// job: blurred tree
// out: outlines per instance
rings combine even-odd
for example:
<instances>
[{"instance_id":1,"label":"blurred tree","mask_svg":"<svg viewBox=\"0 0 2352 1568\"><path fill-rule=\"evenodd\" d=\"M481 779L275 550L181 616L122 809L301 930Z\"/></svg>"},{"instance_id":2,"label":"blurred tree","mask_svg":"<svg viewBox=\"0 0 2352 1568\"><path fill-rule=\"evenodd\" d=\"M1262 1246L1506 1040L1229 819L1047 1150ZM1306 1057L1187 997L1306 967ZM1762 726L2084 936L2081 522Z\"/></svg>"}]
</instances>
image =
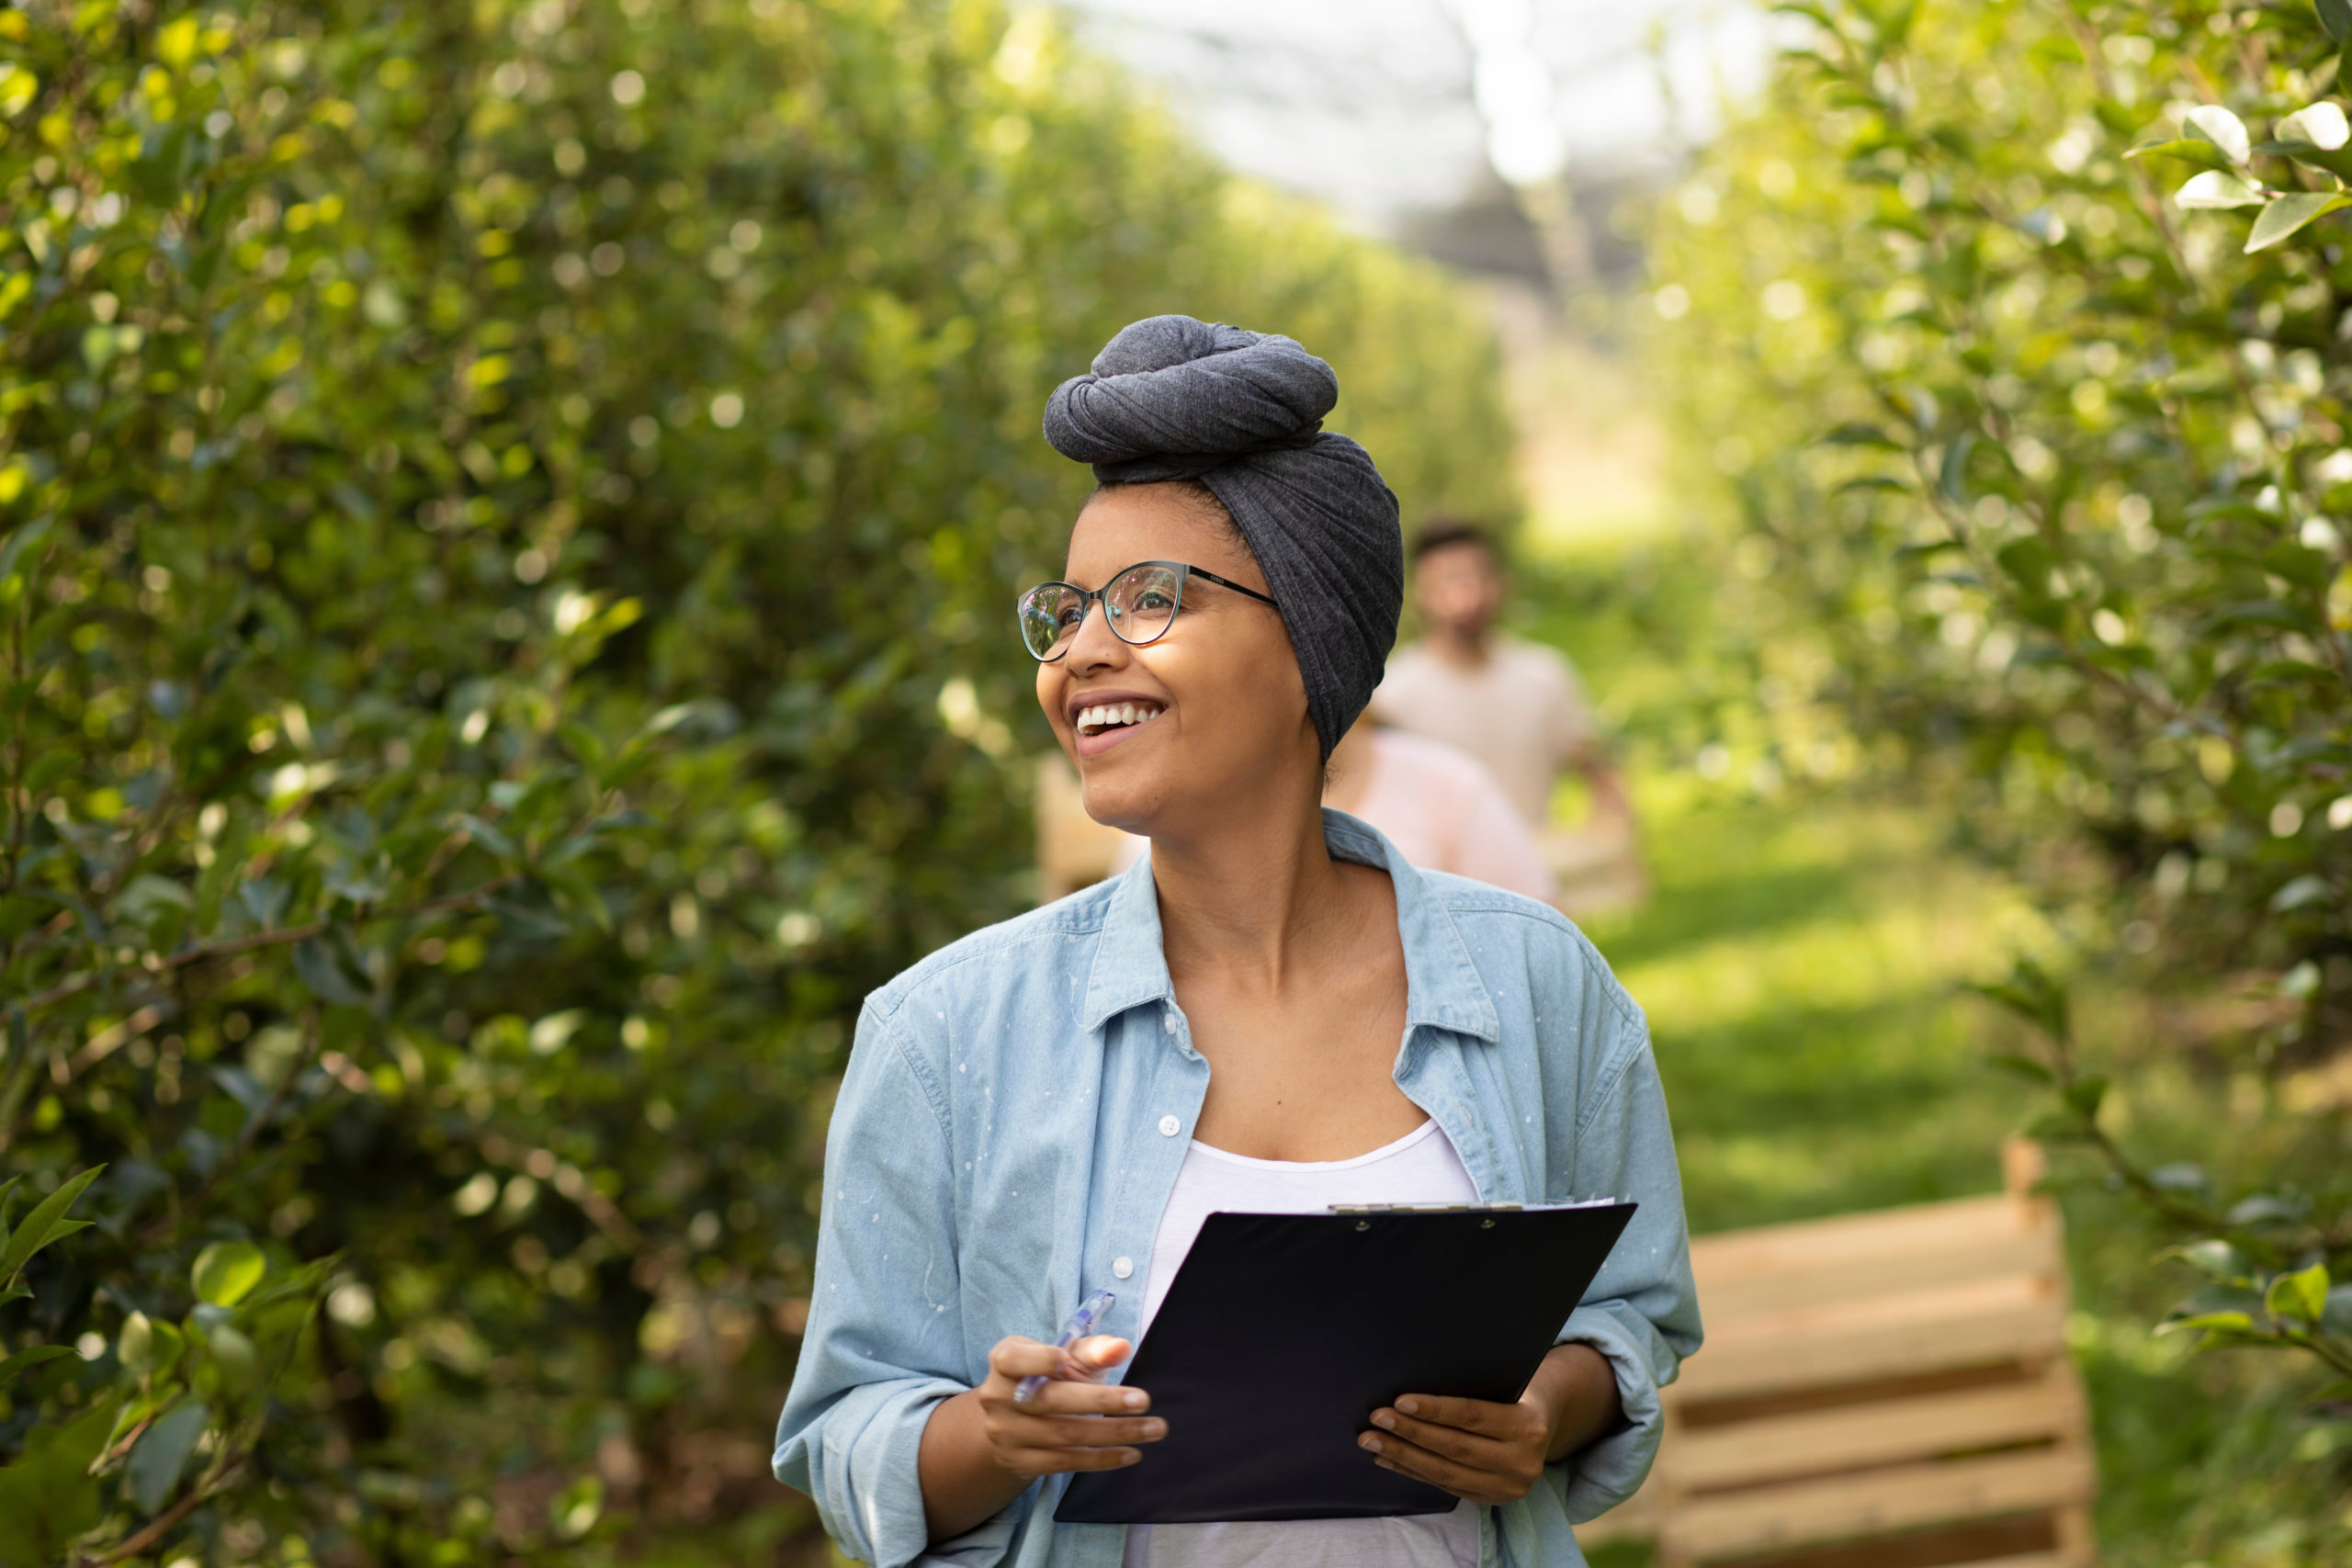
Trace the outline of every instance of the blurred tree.
<instances>
[{"instance_id":1,"label":"blurred tree","mask_svg":"<svg viewBox=\"0 0 2352 1568\"><path fill-rule=\"evenodd\" d=\"M1128 319L1170 309L1291 332L1336 362L1348 395L1334 420L1382 455L1408 508L1509 512L1509 436L1481 318L1437 275L1224 176L1043 21L972 0L536 0L458 7L34 2L0 14L0 1159L34 1200L0 1269L0 1498L42 1497L39 1517L1 1506L0 1560L434 1561L596 1549L633 1513L702 1518L769 1504L749 1540L790 1526L764 1461L801 1315L830 1090L861 993L927 949L1026 901L1023 748L1043 738L1007 612L1017 581L1052 569L1084 477L1035 434L1045 393Z\"/></svg>"},{"instance_id":2,"label":"blurred tree","mask_svg":"<svg viewBox=\"0 0 2352 1568\"><path fill-rule=\"evenodd\" d=\"M2085 1145L2184 1247L2164 1268L2205 1276L2173 1320L2208 1343L2285 1347L2314 1358L2325 1401L2352 1402L2352 1169L2346 1071L2352 1055L2352 263L2337 220L2352 166L2339 81L2352 14L2333 0L2308 7L1836 2L1788 7L1810 22L1760 107L1703 158L1662 211L1657 311L1687 446L1736 513L1720 619L1746 638L1781 770L1833 775L1863 762L1948 801L1962 834L2018 869L2127 982L2202 1006L2176 1010L2188 1027L2123 1059L2241 1080L2251 1114L2207 1100L2211 1145L2159 1165L2127 1151L2119 1089L2080 1061L2063 990L2032 964L1988 991L2044 1031L2048 1054L2012 1064L2059 1091L2036 1134Z\"/></svg>"}]
</instances>

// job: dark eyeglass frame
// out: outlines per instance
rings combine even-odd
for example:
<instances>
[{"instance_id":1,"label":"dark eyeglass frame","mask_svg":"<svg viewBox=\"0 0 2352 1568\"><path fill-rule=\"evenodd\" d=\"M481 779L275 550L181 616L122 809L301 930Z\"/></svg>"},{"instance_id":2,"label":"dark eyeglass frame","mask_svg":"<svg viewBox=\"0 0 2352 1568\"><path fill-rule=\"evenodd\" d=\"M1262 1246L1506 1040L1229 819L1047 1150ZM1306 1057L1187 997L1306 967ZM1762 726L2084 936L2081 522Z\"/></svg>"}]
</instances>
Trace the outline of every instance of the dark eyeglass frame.
<instances>
[{"instance_id":1,"label":"dark eyeglass frame","mask_svg":"<svg viewBox=\"0 0 2352 1568\"><path fill-rule=\"evenodd\" d=\"M1080 617L1056 652L1038 656L1023 637L1023 649L1040 663L1057 662L1067 656L1070 644L1097 604L1104 606L1106 622L1116 637L1131 646L1145 646L1160 639L1172 628L1182 609L1184 587L1194 577L1237 592L1279 610L1279 604L1270 596L1185 562L1155 559L1136 562L1111 575L1101 590L1089 590L1063 580L1050 580L1032 586L1016 599L1016 620L1031 596L1047 588L1067 589L1080 596ZM1128 574L1146 568L1166 569L1176 574L1175 603L1170 608L1167 623L1148 637L1134 637L1122 631L1117 619L1110 615L1106 596Z\"/></svg>"}]
</instances>

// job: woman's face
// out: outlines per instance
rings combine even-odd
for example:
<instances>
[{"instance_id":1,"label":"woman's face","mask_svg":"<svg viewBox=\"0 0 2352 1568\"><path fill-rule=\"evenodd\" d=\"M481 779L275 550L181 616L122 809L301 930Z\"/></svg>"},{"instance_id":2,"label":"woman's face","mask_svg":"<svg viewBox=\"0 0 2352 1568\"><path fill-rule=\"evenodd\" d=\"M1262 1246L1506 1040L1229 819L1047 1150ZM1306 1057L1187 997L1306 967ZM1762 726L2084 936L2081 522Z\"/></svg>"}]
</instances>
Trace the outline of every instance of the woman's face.
<instances>
[{"instance_id":1,"label":"woman's face","mask_svg":"<svg viewBox=\"0 0 2352 1568\"><path fill-rule=\"evenodd\" d=\"M1265 799L1288 779L1313 800L1320 756L1297 662L1278 610L1195 577L1183 589L1181 611L1164 636L1145 646L1129 646L1111 632L1100 605L1092 606L1062 660L1037 667L1040 705L1080 773L1086 810L1095 820L1156 838L1188 833ZM1128 567L1150 559L1185 563L1266 592L1266 579L1228 520L1196 492L1174 484L1126 486L1097 493L1074 524L1064 578L1094 590ZM1093 708L1116 710L1106 724Z\"/></svg>"}]
</instances>

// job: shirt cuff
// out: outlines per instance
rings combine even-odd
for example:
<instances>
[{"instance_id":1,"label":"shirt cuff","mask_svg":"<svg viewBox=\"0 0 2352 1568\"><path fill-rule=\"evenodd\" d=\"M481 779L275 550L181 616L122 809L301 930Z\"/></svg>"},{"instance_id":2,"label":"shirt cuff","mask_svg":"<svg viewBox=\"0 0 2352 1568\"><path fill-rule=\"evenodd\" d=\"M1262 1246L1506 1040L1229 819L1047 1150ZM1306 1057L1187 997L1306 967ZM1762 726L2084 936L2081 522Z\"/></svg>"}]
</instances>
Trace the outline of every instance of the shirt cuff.
<instances>
[{"instance_id":1,"label":"shirt cuff","mask_svg":"<svg viewBox=\"0 0 2352 1568\"><path fill-rule=\"evenodd\" d=\"M1617 1312L1604 1305L1579 1306L1561 1332L1558 1343L1587 1343L1607 1359L1617 1382L1624 1424L1561 1461L1566 1475L1566 1506L1570 1523L1587 1522L1631 1497L1647 1477L1660 1445L1664 1419L1658 1392L1659 1370L1653 1365L1652 1349L1658 1343L1645 1318L1640 1334L1630 1331Z\"/></svg>"},{"instance_id":2,"label":"shirt cuff","mask_svg":"<svg viewBox=\"0 0 2352 1568\"><path fill-rule=\"evenodd\" d=\"M912 1563L954 1563L962 1568L984 1568L1001 1560L1012 1534L1012 1508L964 1536L931 1547L921 1487L919 1460L922 1437L939 1401L965 1391L963 1385L944 1380L909 1379L856 1387L776 1456L778 1478L809 1492L827 1532L846 1554L875 1568L904 1568Z\"/></svg>"}]
</instances>

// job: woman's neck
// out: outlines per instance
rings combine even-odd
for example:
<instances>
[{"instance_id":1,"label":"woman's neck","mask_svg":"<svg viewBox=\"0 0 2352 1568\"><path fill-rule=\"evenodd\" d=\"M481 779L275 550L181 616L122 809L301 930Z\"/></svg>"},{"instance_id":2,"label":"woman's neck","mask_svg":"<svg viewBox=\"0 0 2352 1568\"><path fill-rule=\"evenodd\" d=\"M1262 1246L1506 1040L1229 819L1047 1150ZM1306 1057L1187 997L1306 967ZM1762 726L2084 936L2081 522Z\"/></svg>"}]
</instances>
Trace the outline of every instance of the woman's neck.
<instances>
[{"instance_id":1,"label":"woman's neck","mask_svg":"<svg viewBox=\"0 0 2352 1568\"><path fill-rule=\"evenodd\" d=\"M1367 722L1359 722L1349 730L1333 750L1326 768L1327 784L1321 800L1326 807L1357 815L1368 790L1377 761L1373 727Z\"/></svg>"},{"instance_id":2,"label":"woman's neck","mask_svg":"<svg viewBox=\"0 0 2352 1568\"><path fill-rule=\"evenodd\" d=\"M1329 854L1322 829L1319 800L1308 800L1252 818L1227 818L1212 832L1171 838L1155 835L1150 852L1162 925L1164 954L1173 978L1212 971L1274 993L1302 966L1311 967L1359 921L1349 895L1348 872Z\"/></svg>"}]
</instances>

